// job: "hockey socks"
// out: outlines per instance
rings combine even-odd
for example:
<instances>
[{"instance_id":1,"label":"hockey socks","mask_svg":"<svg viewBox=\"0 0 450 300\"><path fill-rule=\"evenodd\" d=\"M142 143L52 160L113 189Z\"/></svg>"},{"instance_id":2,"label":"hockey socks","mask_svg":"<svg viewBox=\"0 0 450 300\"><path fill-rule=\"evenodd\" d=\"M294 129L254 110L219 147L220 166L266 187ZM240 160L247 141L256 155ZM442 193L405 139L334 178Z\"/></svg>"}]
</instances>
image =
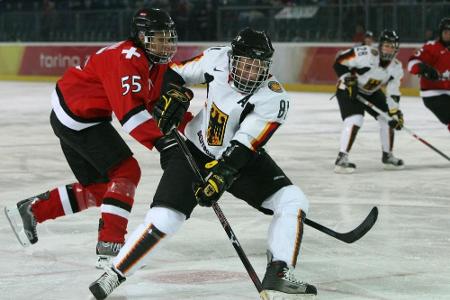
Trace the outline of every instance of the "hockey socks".
<instances>
[{"instance_id":1,"label":"hockey socks","mask_svg":"<svg viewBox=\"0 0 450 300\"><path fill-rule=\"evenodd\" d=\"M77 213L92 206L98 206L102 195L106 189L106 184L95 184L85 187L78 183L62 186L61 186L41 195L36 196L36 200L32 203L32 211L38 224L50 219L55 219L61 216Z\"/></svg>"},{"instance_id":2,"label":"hockey socks","mask_svg":"<svg viewBox=\"0 0 450 300\"><path fill-rule=\"evenodd\" d=\"M115 265L115 269L119 271L122 275L123 274L129 273L133 268L133 272L144 264L142 258L148 254L151 250L159 244L160 240L164 238L166 234L157 229L153 224L149 224L147 227L139 226L137 232L133 233L132 239L135 240L131 243L126 243L124 247L124 251L121 251L114 261Z\"/></svg>"},{"instance_id":3,"label":"hockey socks","mask_svg":"<svg viewBox=\"0 0 450 300\"><path fill-rule=\"evenodd\" d=\"M139 225L130 235L118 255L113 261L114 266L122 275L127 276L131 275L145 264L146 261L164 238L177 232L185 220L185 215L172 209L161 207L153 207L148 211L144 224Z\"/></svg>"},{"instance_id":4,"label":"hockey socks","mask_svg":"<svg viewBox=\"0 0 450 300\"><path fill-rule=\"evenodd\" d=\"M274 260L285 262L293 267L296 265L300 250L303 233L303 222L309 207L309 202L301 189L294 185L290 185L281 189L264 201L262 206L275 212L268 231L268 250L273 254Z\"/></svg>"},{"instance_id":5,"label":"hockey socks","mask_svg":"<svg viewBox=\"0 0 450 300\"><path fill-rule=\"evenodd\" d=\"M344 121L344 126L341 134L340 143L340 152L347 153L350 151L355 140L359 129L362 127L363 123L363 115L354 115L347 117Z\"/></svg>"},{"instance_id":6,"label":"hockey socks","mask_svg":"<svg viewBox=\"0 0 450 300\"><path fill-rule=\"evenodd\" d=\"M134 196L136 187L132 182L124 178L119 178L111 181L108 185L107 190L102 201L101 210L101 217L99 225L99 241L105 241L119 243L124 243L124 237L127 231L128 217L131 212L134 200Z\"/></svg>"}]
</instances>

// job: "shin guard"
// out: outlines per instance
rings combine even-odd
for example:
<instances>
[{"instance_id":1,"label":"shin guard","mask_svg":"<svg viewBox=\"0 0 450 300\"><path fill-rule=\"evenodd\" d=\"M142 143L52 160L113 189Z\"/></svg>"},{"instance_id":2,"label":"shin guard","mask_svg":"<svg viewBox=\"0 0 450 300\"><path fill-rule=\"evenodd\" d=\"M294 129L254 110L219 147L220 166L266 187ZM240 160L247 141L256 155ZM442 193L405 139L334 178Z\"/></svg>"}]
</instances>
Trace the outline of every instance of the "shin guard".
<instances>
[{"instance_id":1,"label":"shin guard","mask_svg":"<svg viewBox=\"0 0 450 300\"><path fill-rule=\"evenodd\" d=\"M90 190L91 186L85 187L78 183L74 183L56 188L46 193L37 196L32 205L32 211L38 223L41 223L49 219L54 219L66 215L77 213L86 209L89 207L96 206L99 199ZM98 184L101 188L105 189L106 185Z\"/></svg>"},{"instance_id":2,"label":"shin guard","mask_svg":"<svg viewBox=\"0 0 450 300\"><path fill-rule=\"evenodd\" d=\"M113 261L114 266L123 276L127 276L131 275L142 266L146 263L145 262L161 243L162 240L167 236L175 234L179 229L186 219L185 215L177 211L168 208L158 207L153 207L147 214L144 224L139 225L137 229L133 231L118 255Z\"/></svg>"},{"instance_id":3,"label":"shin guard","mask_svg":"<svg viewBox=\"0 0 450 300\"><path fill-rule=\"evenodd\" d=\"M296 186L293 185L282 188L263 203L263 207L270 209L275 213L269 228L268 241L268 249L273 255L275 261L285 261L289 266L295 267L300 250L303 233L304 219L308 210L309 203L302 191Z\"/></svg>"},{"instance_id":4,"label":"shin guard","mask_svg":"<svg viewBox=\"0 0 450 300\"><path fill-rule=\"evenodd\" d=\"M340 152L347 153L350 151L353 144L355 140L357 134L363 123L363 115L354 115L347 117L344 121L344 127L341 134L340 143Z\"/></svg>"}]
</instances>

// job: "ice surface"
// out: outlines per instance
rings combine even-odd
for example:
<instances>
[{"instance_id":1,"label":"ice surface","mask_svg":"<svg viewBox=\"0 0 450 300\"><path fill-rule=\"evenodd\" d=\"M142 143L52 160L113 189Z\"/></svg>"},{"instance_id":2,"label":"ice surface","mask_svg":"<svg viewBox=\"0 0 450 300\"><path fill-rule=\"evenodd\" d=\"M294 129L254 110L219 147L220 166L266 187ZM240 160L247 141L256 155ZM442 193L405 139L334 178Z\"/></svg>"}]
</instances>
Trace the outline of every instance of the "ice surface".
<instances>
[{"instance_id":1,"label":"ice surface","mask_svg":"<svg viewBox=\"0 0 450 300\"><path fill-rule=\"evenodd\" d=\"M401 171L384 171L382 167L378 123L367 115L349 157L358 165L357 173L350 175L333 174L334 161L338 152L341 122L336 100L329 101L330 94L293 93L287 122L275 135L268 146L269 152L295 183L301 187L311 202L309 218L340 232L346 232L359 224L374 205L381 211L378 222L364 238L353 244L345 244L306 226L299 265L295 272L299 278L317 286L320 300L397 300L450 299L450 163L405 132L397 133L395 154L405 160L406 168ZM158 252L147 268L138 272L117 289L109 299L206 299L210 300L241 299L258 299L258 294L212 210L199 207L179 233L169 240L164 250ZM87 286L101 274L94 266L99 210L96 208L74 215L38 225L39 243L29 248L21 248L11 231L4 215L0 214L0 299L92 299ZM74 180L49 124L50 96L54 83L0 82L0 197L2 206L13 205L20 200ZM265 269L265 237L270 219L226 194L219 203L261 280ZM404 97L401 102L407 126L446 154L450 156L450 137L448 131L424 106L420 99ZM133 229L143 220L161 174L158 154L149 151L125 135L142 167L142 177L128 228ZM192 110L197 110L203 102L205 90L195 90L198 99Z\"/></svg>"}]
</instances>

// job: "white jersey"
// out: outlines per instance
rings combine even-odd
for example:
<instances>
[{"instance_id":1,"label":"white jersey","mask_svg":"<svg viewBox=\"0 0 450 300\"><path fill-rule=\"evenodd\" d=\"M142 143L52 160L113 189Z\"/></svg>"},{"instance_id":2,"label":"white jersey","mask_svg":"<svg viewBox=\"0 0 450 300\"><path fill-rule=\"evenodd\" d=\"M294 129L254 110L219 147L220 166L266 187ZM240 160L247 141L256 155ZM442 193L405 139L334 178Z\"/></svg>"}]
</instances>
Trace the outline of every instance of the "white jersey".
<instances>
[{"instance_id":1,"label":"white jersey","mask_svg":"<svg viewBox=\"0 0 450 300\"><path fill-rule=\"evenodd\" d=\"M358 91L364 94L371 95L382 87L386 85L386 94L389 106L394 105L391 96L401 96L400 90L401 80L403 76L403 71L402 64L398 59L393 59L389 65L385 68L380 66L380 58L378 50L369 46L361 46L349 49L340 53L337 59L338 63L349 68L351 70L355 70L358 81ZM341 89L346 89L342 79L348 74L341 75L339 87Z\"/></svg>"},{"instance_id":2,"label":"white jersey","mask_svg":"<svg viewBox=\"0 0 450 300\"><path fill-rule=\"evenodd\" d=\"M265 144L280 125L285 121L289 106L289 97L276 78L272 76L262 83L259 89L250 95L242 94L233 86L233 82L229 75L229 59L230 47L215 47L205 50L201 55L181 64L172 64L171 68L181 76L188 85L204 83L208 84L206 103L202 109L186 127L185 136L206 154L214 158L218 159L229 145L231 140L236 140L254 151Z\"/></svg>"}]
</instances>

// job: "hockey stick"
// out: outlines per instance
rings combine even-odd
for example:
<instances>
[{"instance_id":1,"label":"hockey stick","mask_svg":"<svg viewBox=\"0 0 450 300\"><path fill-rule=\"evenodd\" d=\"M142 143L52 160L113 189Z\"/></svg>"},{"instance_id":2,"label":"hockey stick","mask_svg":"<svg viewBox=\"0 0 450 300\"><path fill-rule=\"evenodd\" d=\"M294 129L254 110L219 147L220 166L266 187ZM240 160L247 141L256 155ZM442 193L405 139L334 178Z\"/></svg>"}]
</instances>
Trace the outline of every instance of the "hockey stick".
<instances>
[{"instance_id":1,"label":"hockey stick","mask_svg":"<svg viewBox=\"0 0 450 300\"><path fill-rule=\"evenodd\" d=\"M392 121L394 119L393 118L383 111L361 96L357 94L357 100L369 107L379 114L386 122ZM403 125L402 129L410 134L415 138L439 154L443 157L450 161L450 158L445 154L420 137L415 133Z\"/></svg>"},{"instance_id":2,"label":"hockey stick","mask_svg":"<svg viewBox=\"0 0 450 300\"><path fill-rule=\"evenodd\" d=\"M262 286L262 284L258 276L252 266L239 242L231 227L221 209L217 203L213 203L212 207L231 242L243 264L246 269L248 274L255 286L262 300L267 300L269 299L267 295ZM179 133L176 128L171 131L173 136L176 140L187 160L192 170L198 178L200 180L204 183L206 182L201 173L197 165L184 140Z\"/></svg>"},{"instance_id":3,"label":"hockey stick","mask_svg":"<svg viewBox=\"0 0 450 300\"><path fill-rule=\"evenodd\" d=\"M361 238L372 228L376 221L378 216L378 211L377 207L373 207L369 214L361 224L353 230L346 233L341 233L334 231L330 229L307 218L305 218L304 223L316 229L337 239L344 242L349 243L353 243Z\"/></svg>"},{"instance_id":4,"label":"hockey stick","mask_svg":"<svg viewBox=\"0 0 450 300\"><path fill-rule=\"evenodd\" d=\"M305 217L304 223L324 233L344 242L348 243L352 243L358 240L364 236L373 226L377 220L378 212L377 207L373 207L369 214L361 224L356 228L346 233L340 233L333 230L315 222ZM204 183L204 179L189 150L186 145L184 140L176 130L172 130L173 134L175 138L180 146L192 169L200 180ZM221 216L226 220L222 212ZM220 220L222 221L221 217L218 215ZM217 207L220 212L220 209L217 205ZM226 221L226 225L230 226L229 225ZM216 208L215 210L217 215ZM230 240L231 238L229 234Z\"/></svg>"}]
</instances>

